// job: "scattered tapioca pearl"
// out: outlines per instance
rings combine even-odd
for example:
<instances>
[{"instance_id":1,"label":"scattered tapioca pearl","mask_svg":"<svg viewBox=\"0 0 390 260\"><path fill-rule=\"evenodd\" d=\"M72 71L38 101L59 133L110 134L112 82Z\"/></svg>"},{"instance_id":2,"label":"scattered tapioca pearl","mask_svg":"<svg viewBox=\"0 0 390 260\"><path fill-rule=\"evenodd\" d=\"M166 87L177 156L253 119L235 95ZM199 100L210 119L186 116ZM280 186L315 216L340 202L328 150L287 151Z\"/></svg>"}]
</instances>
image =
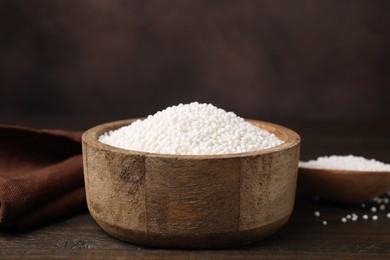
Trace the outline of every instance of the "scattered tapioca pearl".
<instances>
[{"instance_id":1,"label":"scattered tapioca pearl","mask_svg":"<svg viewBox=\"0 0 390 260\"><path fill-rule=\"evenodd\" d=\"M390 191L380 197L376 197L370 200L363 203L357 204L355 210L357 210L356 212L352 212L343 216L339 216L342 223L346 223L355 222L359 221L359 218L366 222L368 220L375 221L379 221L379 218L385 218L390 219L390 206L386 206L388 204L390 205ZM319 217L325 215L322 211L319 216L319 211L314 211L314 216Z\"/></svg>"},{"instance_id":2,"label":"scattered tapioca pearl","mask_svg":"<svg viewBox=\"0 0 390 260\"><path fill-rule=\"evenodd\" d=\"M323 221L322 223L325 227L327 225L327 221Z\"/></svg>"},{"instance_id":3,"label":"scattered tapioca pearl","mask_svg":"<svg viewBox=\"0 0 390 260\"><path fill-rule=\"evenodd\" d=\"M315 211L314 214L314 216L319 217L320 216L320 212L319 211Z\"/></svg>"}]
</instances>

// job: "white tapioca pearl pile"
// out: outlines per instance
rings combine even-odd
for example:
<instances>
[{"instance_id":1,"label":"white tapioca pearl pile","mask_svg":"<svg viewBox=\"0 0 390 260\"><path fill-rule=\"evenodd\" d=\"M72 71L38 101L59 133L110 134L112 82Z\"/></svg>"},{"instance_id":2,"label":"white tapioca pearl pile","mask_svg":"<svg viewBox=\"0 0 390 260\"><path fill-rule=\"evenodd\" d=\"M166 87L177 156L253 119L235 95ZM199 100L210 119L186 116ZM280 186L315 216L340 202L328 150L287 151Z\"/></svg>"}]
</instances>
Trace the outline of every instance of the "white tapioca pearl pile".
<instances>
[{"instance_id":1,"label":"white tapioca pearl pile","mask_svg":"<svg viewBox=\"0 0 390 260\"><path fill-rule=\"evenodd\" d=\"M229 154L257 151L277 146L283 143L277 136L265 130L246 122L243 118L239 117L232 112L227 112L210 104L201 104L197 102L169 107L150 116L143 120L138 120L127 126L105 133L99 137L99 141L109 145L125 149L145 152L165 154L196 155L206 155Z\"/></svg>"},{"instance_id":2,"label":"white tapioca pearl pile","mask_svg":"<svg viewBox=\"0 0 390 260\"><path fill-rule=\"evenodd\" d=\"M315 160L311 160L306 162L300 162L298 167L317 169L343 170L364 171L390 171L390 164L386 164L382 162L378 161L374 159L367 159L363 157L350 155L342 156L334 155L329 156L325 156L319 157Z\"/></svg>"}]
</instances>

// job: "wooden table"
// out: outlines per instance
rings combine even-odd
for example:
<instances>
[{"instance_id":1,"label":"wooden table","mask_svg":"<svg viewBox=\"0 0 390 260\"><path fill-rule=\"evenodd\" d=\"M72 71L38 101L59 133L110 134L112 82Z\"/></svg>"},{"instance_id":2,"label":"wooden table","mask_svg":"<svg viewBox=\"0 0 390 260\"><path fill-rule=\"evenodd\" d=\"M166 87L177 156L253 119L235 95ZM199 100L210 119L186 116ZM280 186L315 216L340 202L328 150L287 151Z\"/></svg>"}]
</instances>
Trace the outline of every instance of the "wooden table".
<instances>
[{"instance_id":1,"label":"wooden table","mask_svg":"<svg viewBox=\"0 0 390 260\"><path fill-rule=\"evenodd\" d=\"M40 259L57 259L61 258L78 259L180 259L184 258L195 259L301 259L305 257L312 259L325 258L362 259L390 259L390 218L386 218L386 214L390 211L390 203L384 211L377 211L379 219L375 221L362 219L363 214L373 215L369 208L373 202L367 203L366 208L362 208L360 204L347 204L335 203L322 200L315 200L314 196L298 189L295 206L292 216L286 225L276 233L268 238L243 248L223 250L166 250L147 248L122 242L108 235L101 230L88 213L84 213L58 223L26 233L0 232L0 259L24 259L28 257ZM295 130L302 136L301 160L313 159L320 155L329 154L350 154L361 155L390 163L390 123L292 123L287 122L283 124ZM356 222L350 221L342 223L341 218L352 213L358 214L359 218ZM64 127L60 124L32 125L36 127ZM320 211L321 217L315 217L313 211ZM78 124L79 130L89 125ZM323 219L327 221L326 227L322 223Z\"/></svg>"}]
</instances>

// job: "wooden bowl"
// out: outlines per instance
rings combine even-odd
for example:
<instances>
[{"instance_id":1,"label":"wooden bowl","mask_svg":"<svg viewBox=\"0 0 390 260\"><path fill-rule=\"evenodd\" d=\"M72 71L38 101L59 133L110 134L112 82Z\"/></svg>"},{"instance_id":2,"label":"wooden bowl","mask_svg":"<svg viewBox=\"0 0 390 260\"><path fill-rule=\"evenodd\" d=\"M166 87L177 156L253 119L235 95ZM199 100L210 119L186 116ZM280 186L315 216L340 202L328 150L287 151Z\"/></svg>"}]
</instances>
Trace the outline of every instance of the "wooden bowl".
<instances>
[{"instance_id":1,"label":"wooden bowl","mask_svg":"<svg viewBox=\"0 0 390 260\"><path fill-rule=\"evenodd\" d=\"M325 199L341 202L354 203L359 203L368 201L377 196L381 195L390 189L390 172L380 171L362 171L344 170L322 169L316 169L299 167L298 182L304 189L313 194Z\"/></svg>"},{"instance_id":2,"label":"wooden bowl","mask_svg":"<svg viewBox=\"0 0 390 260\"><path fill-rule=\"evenodd\" d=\"M82 138L85 182L88 207L92 216L104 231L119 239L141 245L164 248L220 248L238 246L253 242L272 234L284 225L291 214L294 204L299 156L300 137L293 131L281 126L259 121L247 120L251 123L273 133L286 142L279 146L261 151L236 154L199 156L195 155L168 155L125 150L98 142L98 137L104 133L132 123L134 119L101 124L85 132Z\"/></svg>"}]
</instances>

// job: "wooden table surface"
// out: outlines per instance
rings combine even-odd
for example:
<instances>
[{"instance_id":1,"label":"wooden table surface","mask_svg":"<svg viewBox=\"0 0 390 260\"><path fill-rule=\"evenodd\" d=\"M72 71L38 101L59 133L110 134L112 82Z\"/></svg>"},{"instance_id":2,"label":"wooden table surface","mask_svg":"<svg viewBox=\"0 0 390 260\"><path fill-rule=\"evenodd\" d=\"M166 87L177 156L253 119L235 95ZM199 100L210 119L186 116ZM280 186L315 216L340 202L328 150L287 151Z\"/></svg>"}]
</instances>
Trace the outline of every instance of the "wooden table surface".
<instances>
[{"instance_id":1,"label":"wooden table surface","mask_svg":"<svg viewBox=\"0 0 390 260\"><path fill-rule=\"evenodd\" d=\"M298 259L306 258L315 259L321 258L358 259L390 259L390 218L385 217L390 211L390 203L384 211L380 210L375 214L379 217L377 221L361 219L363 214L372 215L370 208L375 202L368 202L365 208L358 204L348 204L336 203L323 200L316 200L314 196L303 191L298 187L295 206L292 216L286 225L275 234L263 240L243 248L220 250L167 250L147 248L119 241L103 232L87 212L48 226L25 233L8 232L0 231L0 259L24 259L28 258L45 259L137 259L141 258L152 259ZM320 155L339 154L354 154L377 159L390 164L390 123L296 123L283 123L298 132L302 136L301 155L302 160L313 159ZM29 126L38 127L65 127L52 121L41 121L37 124L30 123ZM341 223L341 218L352 213L359 214L359 219L354 222ZM93 125L88 125L84 122L77 125L73 125L70 129L83 129ZM313 211L320 211L321 217L315 217ZM17 121L7 121L1 123L22 123ZM326 227L322 223L323 219L327 221Z\"/></svg>"}]
</instances>

